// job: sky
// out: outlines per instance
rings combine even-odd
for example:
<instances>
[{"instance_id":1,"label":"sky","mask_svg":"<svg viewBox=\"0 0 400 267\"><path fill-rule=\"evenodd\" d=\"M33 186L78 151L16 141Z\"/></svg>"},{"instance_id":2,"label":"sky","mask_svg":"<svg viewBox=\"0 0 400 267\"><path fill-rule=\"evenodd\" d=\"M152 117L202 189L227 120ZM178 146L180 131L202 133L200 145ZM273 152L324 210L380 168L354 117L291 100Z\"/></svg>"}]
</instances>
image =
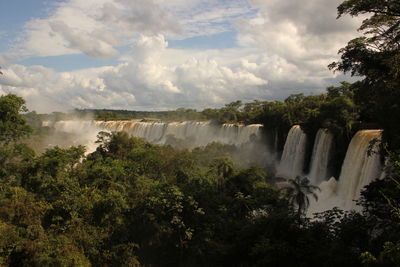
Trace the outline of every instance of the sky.
<instances>
[{"instance_id":1,"label":"sky","mask_svg":"<svg viewBox=\"0 0 400 267\"><path fill-rule=\"evenodd\" d=\"M219 107L236 100L247 102L255 100L282 100L291 94L302 93L306 95L323 93L327 87L352 78L328 70L327 65L339 58L337 51L358 34L357 30L362 18L344 17L338 20L336 8L342 0L110 0L14 0L0 2L0 64L3 73L0 77L0 94L14 93L25 98L29 109L39 112L66 111L74 109L95 108L138 110L164 110L182 107L200 109L211 107Z\"/></svg>"}]
</instances>

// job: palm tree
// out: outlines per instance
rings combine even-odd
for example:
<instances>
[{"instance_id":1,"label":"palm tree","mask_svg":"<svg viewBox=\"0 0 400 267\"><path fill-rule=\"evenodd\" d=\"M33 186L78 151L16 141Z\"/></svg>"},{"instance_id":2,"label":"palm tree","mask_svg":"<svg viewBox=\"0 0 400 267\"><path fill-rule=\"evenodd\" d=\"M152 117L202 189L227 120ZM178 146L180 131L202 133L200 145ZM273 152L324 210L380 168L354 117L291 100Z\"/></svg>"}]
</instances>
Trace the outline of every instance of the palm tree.
<instances>
[{"instance_id":1,"label":"palm tree","mask_svg":"<svg viewBox=\"0 0 400 267\"><path fill-rule=\"evenodd\" d=\"M306 177L297 176L295 179L288 179L287 182L288 182L287 186L283 189L286 193L288 200L293 206L297 206L297 214L300 216L305 213L309 205L310 201L308 195L310 194L314 197L317 202L318 197L314 190L320 190L320 188L311 184L308 178Z\"/></svg>"},{"instance_id":2,"label":"palm tree","mask_svg":"<svg viewBox=\"0 0 400 267\"><path fill-rule=\"evenodd\" d=\"M217 175L217 177L216 182L219 189L222 190L224 187L227 180L232 176L233 172L233 163L229 158L225 157L218 157L220 158L216 158L212 164L212 165L216 171Z\"/></svg>"}]
</instances>

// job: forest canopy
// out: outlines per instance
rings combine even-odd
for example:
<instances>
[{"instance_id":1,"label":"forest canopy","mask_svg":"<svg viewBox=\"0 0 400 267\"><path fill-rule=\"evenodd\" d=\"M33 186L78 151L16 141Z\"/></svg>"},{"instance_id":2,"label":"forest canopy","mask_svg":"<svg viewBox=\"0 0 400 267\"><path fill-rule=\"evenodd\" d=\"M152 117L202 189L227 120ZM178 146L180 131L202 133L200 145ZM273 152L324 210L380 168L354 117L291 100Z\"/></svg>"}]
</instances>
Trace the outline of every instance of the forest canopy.
<instances>
[{"instance_id":1,"label":"forest canopy","mask_svg":"<svg viewBox=\"0 0 400 267\"><path fill-rule=\"evenodd\" d=\"M206 109L200 112L190 109L182 109L158 114L146 113L151 118L211 120L221 123L260 123L286 133L291 125L300 124L307 133L314 134L320 128L329 128L340 140L349 139L356 129L364 127L378 127L384 130L384 145L387 161L386 178L372 183L364 188L359 201L362 212L344 211L336 208L315 215L314 219L306 217L307 193L314 190L302 176L291 180L292 187L287 190L279 190L274 176L257 166L239 167L229 156L230 146L215 143L191 150L178 150L166 145L155 145L121 132L99 133L97 150L87 155L83 146L54 147L37 154L22 141L33 130L26 122L36 127L34 134L38 133L41 115L28 113L23 99L11 94L0 96L0 266L400 266L400 123L399 47L400 3L395 0L346 0L338 8L338 16L368 14L359 29L364 35L351 41L340 52L341 60L330 65L332 69L360 76L360 80L353 84L345 83L327 88L326 94L308 96L297 94L290 96L284 101L257 101L243 104L240 100L230 103L219 109ZM105 110L95 112L96 119L124 119L139 115ZM65 119L66 114L56 113L56 117Z\"/></svg>"}]
</instances>

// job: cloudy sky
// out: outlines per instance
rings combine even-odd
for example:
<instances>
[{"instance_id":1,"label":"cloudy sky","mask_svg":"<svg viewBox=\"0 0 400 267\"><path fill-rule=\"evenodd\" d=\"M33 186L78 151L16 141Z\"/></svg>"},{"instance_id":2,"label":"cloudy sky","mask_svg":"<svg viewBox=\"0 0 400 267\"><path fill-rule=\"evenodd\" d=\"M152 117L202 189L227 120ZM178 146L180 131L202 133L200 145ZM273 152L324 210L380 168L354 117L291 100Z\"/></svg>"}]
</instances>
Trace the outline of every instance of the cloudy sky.
<instances>
[{"instance_id":1,"label":"cloudy sky","mask_svg":"<svg viewBox=\"0 0 400 267\"><path fill-rule=\"evenodd\" d=\"M255 99L264 100L281 100L293 93L315 94L323 92L326 87L350 78L327 70L327 65L338 58L337 51L355 36L360 20L348 17L336 21L336 8L342 0L110 0L14 0L0 2L0 63L4 75L0 76L0 94L15 93L25 98L30 109L40 112L63 111L75 108L107 108L137 110L161 110L188 107L200 109L207 107L218 107L235 100L251 101Z\"/></svg>"}]
</instances>

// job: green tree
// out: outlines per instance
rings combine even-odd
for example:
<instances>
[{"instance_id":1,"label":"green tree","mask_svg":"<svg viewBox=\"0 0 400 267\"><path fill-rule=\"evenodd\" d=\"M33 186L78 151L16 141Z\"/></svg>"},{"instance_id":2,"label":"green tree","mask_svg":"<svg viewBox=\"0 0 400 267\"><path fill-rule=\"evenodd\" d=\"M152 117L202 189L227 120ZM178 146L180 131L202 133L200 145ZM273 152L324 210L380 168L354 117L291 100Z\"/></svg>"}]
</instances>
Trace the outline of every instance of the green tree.
<instances>
[{"instance_id":1,"label":"green tree","mask_svg":"<svg viewBox=\"0 0 400 267\"><path fill-rule=\"evenodd\" d=\"M314 198L316 200L318 200L318 196L316 195L315 191L320 189L317 186L311 185L309 179L306 177L297 176L296 178L292 179L288 179L288 185L283 189L286 193L289 203L291 203L293 207L297 206L297 211L298 217L305 213L308 207L310 202L309 197L310 193Z\"/></svg>"},{"instance_id":2,"label":"green tree","mask_svg":"<svg viewBox=\"0 0 400 267\"><path fill-rule=\"evenodd\" d=\"M212 168L215 169L217 175L216 177L216 181L217 187L221 190L223 190L227 181L233 174L234 169L233 167L233 163L230 158L224 157L218 157L220 158L216 158L212 164Z\"/></svg>"},{"instance_id":3,"label":"green tree","mask_svg":"<svg viewBox=\"0 0 400 267\"><path fill-rule=\"evenodd\" d=\"M362 197L360 202L366 212L368 220L374 222L372 226L374 232L379 231L379 236L374 237L380 241L375 248L371 248L360 255L364 266L398 266L400 258L400 171L400 153L390 152L388 155L389 160L385 170L386 174L386 179L376 181L368 185L362 193Z\"/></svg>"},{"instance_id":4,"label":"green tree","mask_svg":"<svg viewBox=\"0 0 400 267\"><path fill-rule=\"evenodd\" d=\"M398 75L400 39L399 40L400 28L399 20L400 18L400 3L396 0L345 0L338 8L338 17L348 14L355 16L366 14L371 15L361 23L359 30L363 32L364 36L356 38L350 41L347 46L339 51L341 55L342 62L336 62L331 64L331 68L347 72L349 71L353 74L362 76L367 74L367 79L371 79L372 82L375 79L379 80Z\"/></svg>"},{"instance_id":5,"label":"green tree","mask_svg":"<svg viewBox=\"0 0 400 267\"><path fill-rule=\"evenodd\" d=\"M398 102L400 98L400 6L399 0L345 0L338 8L338 17L348 14L352 16L369 15L363 21L359 29L364 35L349 41L346 47L342 48L339 52L341 55L341 61L330 64L329 67L337 71L349 72L353 75L363 77L362 80L356 83L355 99L359 105L365 108L368 119L378 122L384 129L384 138L393 149L400 147L400 137L398 134L400 127L398 123L400 120L400 106Z\"/></svg>"},{"instance_id":6,"label":"green tree","mask_svg":"<svg viewBox=\"0 0 400 267\"><path fill-rule=\"evenodd\" d=\"M332 86L327 88L327 95L326 99L322 104L320 108L320 112L319 119L321 121L322 127L327 128L333 133L337 136L343 136L343 135L349 139L351 138L352 128L357 121L359 117L359 108L354 102L354 90L351 83L343 82L342 81L341 85L336 87Z\"/></svg>"},{"instance_id":7,"label":"green tree","mask_svg":"<svg viewBox=\"0 0 400 267\"><path fill-rule=\"evenodd\" d=\"M253 123L257 122L257 118L262 114L263 110L263 102L257 100L253 100L255 101L249 103L245 103L245 104L242 111L242 119L249 123Z\"/></svg>"},{"instance_id":8,"label":"green tree","mask_svg":"<svg viewBox=\"0 0 400 267\"><path fill-rule=\"evenodd\" d=\"M28 111L27 110L24 99L12 94L7 94L9 95L0 96L0 143L4 143L7 144L20 138L26 136L32 131L31 127L27 125L25 119L20 113Z\"/></svg>"},{"instance_id":9,"label":"green tree","mask_svg":"<svg viewBox=\"0 0 400 267\"><path fill-rule=\"evenodd\" d=\"M7 94L9 95L0 96L0 181L6 183L18 183L20 167L25 164L29 164L30 160L34 157L34 153L30 148L23 144L17 143L15 142L32 132L32 127L27 125L25 120L21 113L27 111L24 100L22 98L12 94Z\"/></svg>"}]
</instances>

